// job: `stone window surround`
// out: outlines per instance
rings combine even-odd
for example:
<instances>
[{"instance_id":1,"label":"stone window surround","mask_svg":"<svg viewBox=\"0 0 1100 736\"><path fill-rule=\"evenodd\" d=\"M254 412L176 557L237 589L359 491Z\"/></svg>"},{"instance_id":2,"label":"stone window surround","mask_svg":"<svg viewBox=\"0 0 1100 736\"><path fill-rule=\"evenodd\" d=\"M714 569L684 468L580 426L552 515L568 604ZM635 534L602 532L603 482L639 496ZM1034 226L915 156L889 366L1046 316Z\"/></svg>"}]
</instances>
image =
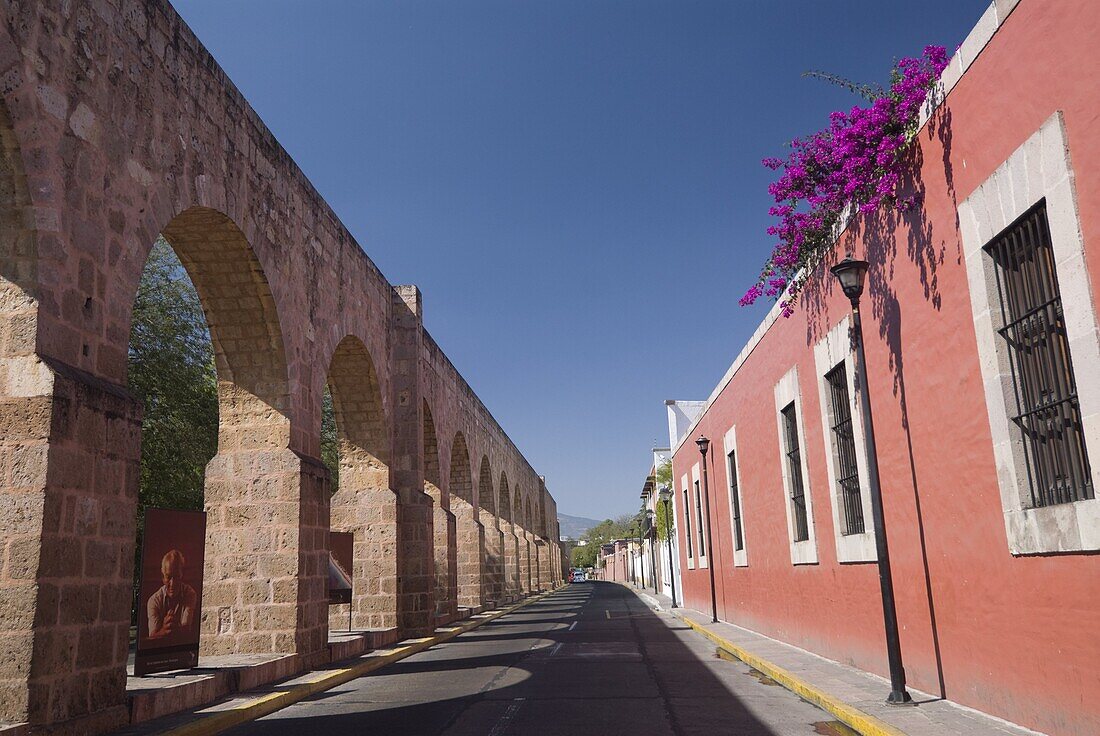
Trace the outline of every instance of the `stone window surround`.
<instances>
[{"instance_id":1,"label":"stone window surround","mask_svg":"<svg viewBox=\"0 0 1100 736\"><path fill-rule=\"evenodd\" d=\"M745 519L745 510L741 478L739 471L740 459L736 438L736 426L732 426L725 434L723 440L723 454L726 461L726 472L735 474L737 482L737 500L740 511L742 550L736 550L736 539L734 527L733 508L733 498L728 499L730 519L731 548L733 549L734 567L748 567L747 550L748 546ZM734 464L729 462L730 451L735 453ZM729 478L727 478L727 494L729 489Z\"/></svg>"},{"instance_id":2,"label":"stone window surround","mask_svg":"<svg viewBox=\"0 0 1100 736\"><path fill-rule=\"evenodd\" d=\"M1008 353L995 331L1002 323L992 260L983 247L1039 201L1045 199L1070 352L1074 364L1087 454L1090 458L1094 489L1100 487L1100 381L1090 380L1088 368L1100 365L1100 338L1078 216L1074 178L1061 111L1055 112L958 207L958 212L980 364L1009 551L1014 555L1100 550L1100 498L1031 509L1021 437L1009 418L1015 401Z\"/></svg>"},{"instance_id":3,"label":"stone window surround","mask_svg":"<svg viewBox=\"0 0 1100 736\"><path fill-rule=\"evenodd\" d=\"M792 565L817 564L818 560L810 478L807 463L808 453L804 429L805 419L801 399L797 366L790 369L774 386L776 427L778 431L779 458L782 475L782 489L787 520L787 528L791 560ZM800 446L800 461L802 473L808 532L808 539L799 542L794 541L794 519L793 504L791 500L791 481L786 452L786 440L784 430L782 410L793 402L795 405L797 430Z\"/></svg>"},{"instance_id":4,"label":"stone window surround","mask_svg":"<svg viewBox=\"0 0 1100 736\"><path fill-rule=\"evenodd\" d=\"M690 516L692 506L691 487L688 474L684 473L681 477L681 486L680 497L686 499L683 505L685 540L685 553L688 569L695 569L696 565L694 555L696 546L689 537L696 531L691 523Z\"/></svg>"},{"instance_id":5,"label":"stone window surround","mask_svg":"<svg viewBox=\"0 0 1100 736\"><path fill-rule=\"evenodd\" d=\"M874 562L877 558L870 490L867 481L865 437L855 387L855 363L850 336L850 316L846 315L814 348L815 368L819 391L823 432L826 449L826 458L834 533L838 563ZM860 534L843 535L843 504L837 479L839 474L839 458L833 428L835 411L832 405L831 390L825 375L842 362L844 363L852 422L865 531Z\"/></svg>"},{"instance_id":6,"label":"stone window surround","mask_svg":"<svg viewBox=\"0 0 1100 736\"><path fill-rule=\"evenodd\" d=\"M708 536L709 526L709 518L705 527L703 523L703 517L706 513L706 500L702 486L701 471L701 465L697 462L691 467L691 484L688 489L693 508L697 508L696 519L698 525L695 529L697 553L700 547L706 554L697 554L697 558L699 567L705 569L709 567L710 543L712 536ZM694 495L695 491L695 483L699 484L699 500L697 503ZM706 540L703 545L698 544L700 539Z\"/></svg>"}]
</instances>

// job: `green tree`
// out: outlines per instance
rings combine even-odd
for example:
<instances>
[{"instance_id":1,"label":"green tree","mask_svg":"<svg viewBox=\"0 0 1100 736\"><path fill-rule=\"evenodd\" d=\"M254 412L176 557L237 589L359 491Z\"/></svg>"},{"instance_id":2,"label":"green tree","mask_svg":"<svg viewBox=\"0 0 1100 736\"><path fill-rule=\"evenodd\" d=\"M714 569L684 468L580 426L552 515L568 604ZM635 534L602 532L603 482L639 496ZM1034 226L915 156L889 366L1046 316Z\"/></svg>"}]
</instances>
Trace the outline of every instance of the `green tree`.
<instances>
[{"instance_id":1,"label":"green tree","mask_svg":"<svg viewBox=\"0 0 1100 736\"><path fill-rule=\"evenodd\" d=\"M163 238L158 238L150 253L141 278L133 307L128 355L128 387L143 406L140 472L134 575L135 595L140 579L140 564L145 508L152 507L194 510L203 509L205 467L217 451L219 421L216 372L210 334L198 294L173 249Z\"/></svg>"},{"instance_id":2,"label":"green tree","mask_svg":"<svg viewBox=\"0 0 1100 736\"><path fill-rule=\"evenodd\" d=\"M209 330L196 290L170 245L160 237L153 246L143 272L133 310L128 359L129 389L143 404L141 467L139 509L151 506L184 509L202 509L205 467L217 450L218 418L217 379Z\"/></svg>"},{"instance_id":3,"label":"green tree","mask_svg":"<svg viewBox=\"0 0 1100 736\"><path fill-rule=\"evenodd\" d=\"M586 544L576 546L571 553L571 561L574 567L594 567L598 558L599 550L602 545L618 539L630 538L632 526L641 526L641 513L630 515L624 515L613 519L607 519L585 531L580 537Z\"/></svg>"},{"instance_id":4,"label":"green tree","mask_svg":"<svg viewBox=\"0 0 1100 736\"><path fill-rule=\"evenodd\" d=\"M656 520L658 539L663 542L667 540L669 531L665 518L671 520L673 517L673 509L670 502L661 501L658 497L655 507ZM656 493L661 487L673 488L672 462L667 460L655 469ZM668 506L666 518L666 505Z\"/></svg>"},{"instance_id":5,"label":"green tree","mask_svg":"<svg viewBox=\"0 0 1100 736\"><path fill-rule=\"evenodd\" d=\"M573 546L570 555L571 565L574 567L584 568L595 567L598 551L598 547L591 544Z\"/></svg>"},{"instance_id":6,"label":"green tree","mask_svg":"<svg viewBox=\"0 0 1100 736\"><path fill-rule=\"evenodd\" d=\"M339 485L339 457L338 430L335 418L333 401L330 389L327 385L323 393L321 423L321 459L330 472L331 486L331 492L335 495Z\"/></svg>"}]
</instances>

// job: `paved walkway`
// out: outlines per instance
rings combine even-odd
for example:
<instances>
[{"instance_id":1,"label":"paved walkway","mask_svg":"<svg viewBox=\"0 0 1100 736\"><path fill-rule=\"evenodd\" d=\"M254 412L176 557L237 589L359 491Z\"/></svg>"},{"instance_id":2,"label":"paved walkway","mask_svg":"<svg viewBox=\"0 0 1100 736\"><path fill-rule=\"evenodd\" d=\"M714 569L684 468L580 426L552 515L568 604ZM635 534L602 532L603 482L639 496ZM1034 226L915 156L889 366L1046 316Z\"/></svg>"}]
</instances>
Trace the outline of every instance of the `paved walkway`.
<instances>
[{"instance_id":1,"label":"paved walkway","mask_svg":"<svg viewBox=\"0 0 1100 736\"><path fill-rule=\"evenodd\" d=\"M911 688L910 692L918 704L914 707L899 707L886 705L884 699L890 688L888 680L852 667L844 665L734 625L722 622L712 625L710 614L689 609L670 609L674 614L699 626L726 641L784 670L803 682L812 686L910 736L1037 736L1035 732ZM669 612L671 601L666 595L656 595L651 591L639 591L640 596L656 609Z\"/></svg>"}]
</instances>

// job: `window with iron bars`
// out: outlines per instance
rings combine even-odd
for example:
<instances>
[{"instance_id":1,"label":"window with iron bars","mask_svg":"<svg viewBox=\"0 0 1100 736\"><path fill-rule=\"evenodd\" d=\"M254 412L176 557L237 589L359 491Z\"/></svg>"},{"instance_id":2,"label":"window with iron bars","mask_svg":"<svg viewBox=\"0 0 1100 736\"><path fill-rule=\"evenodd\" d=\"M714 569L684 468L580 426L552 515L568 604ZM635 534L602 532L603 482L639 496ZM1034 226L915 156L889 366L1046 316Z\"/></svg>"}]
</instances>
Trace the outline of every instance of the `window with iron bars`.
<instances>
[{"instance_id":1,"label":"window with iron bars","mask_svg":"<svg viewBox=\"0 0 1100 736\"><path fill-rule=\"evenodd\" d=\"M788 490L793 511L794 542L805 541L809 539L806 504L801 465L799 440L797 427L796 405L792 402L781 411L786 444L785 453L787 458L789 479L789 486Z\"/></svg>"},{"instance_id":2,"label":"window with iron bars","mask_svg":"<svg viewBox=\"0 0 1100 736\"><path fill-rule=\"evenodd\" d=\"M693 557L692 533L690 513L689 493L686 487L682 490L683 496L683 508L685 524L686 556L690 558Z\"/></svg>"},{"instance_id":3,"label":"window with iron bars","mask_svg":"<svg viewBox=\"0 0 1100 736\"><path fill-rule=\"evenodd\" d=\"M843 535L863 534L865 527L852 418L845 362L840 362L824 376L828 385L832 416L832 429L836 462L837 490L843 511Z\"/></svg>"},{"instance_id":4,"label":"window with iron bars","mask_svg":"<svg viewBox=\"0 0 1100 736\"><path fill-rule=\"evenodd\" d=\"M727 457L729 481L729 496L731 508L732 522L734 537L735 551L741 551L744 547L743 541L740 502L738 494L738 487L735 451L730 451Z\"/></svg>"},{"instance_id":5,"label":"window with iron bars","mask_svg":"<svg viewBox=\"0 0 1100 736\"><path fill-rule=\"evenodd\" d=\"M1032 507L1042 507L1094 498L1094 489L1084 441L1081 415L1044 201L1025 214L984 249L993 261L1003 325L998 331L1009 353L1015 400L1011 420L1021 436Z\"/></svg>"},{"instance_id":6,"label":"window with iron bars","mask_svg":"<svg viewBox=\"0 0 1100 736\"><path fill-rule=\"evenodd\" d=\"M698 521L698 529L697 527L699 556L706 557L707 555L705 539L704 520L700 487L700 483L697 479L694 483L696 513L696 517ZM709 519L705 521L709 523Z\"/></svg>"}]
</instances>

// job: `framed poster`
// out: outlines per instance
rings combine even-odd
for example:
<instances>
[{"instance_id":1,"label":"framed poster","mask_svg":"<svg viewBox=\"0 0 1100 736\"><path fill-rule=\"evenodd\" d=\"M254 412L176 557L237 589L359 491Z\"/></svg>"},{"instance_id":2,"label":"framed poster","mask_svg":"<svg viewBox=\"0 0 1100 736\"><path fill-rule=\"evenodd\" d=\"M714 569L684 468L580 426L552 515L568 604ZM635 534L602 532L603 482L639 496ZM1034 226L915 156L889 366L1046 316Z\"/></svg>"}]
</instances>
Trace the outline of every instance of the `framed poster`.
<instances>
[{"instance_id":1,"label":"framed poster","mask_svg":"<svg viewBox=\"0 0 1100 736\"><path fill-rule=\"evenodd\" d=\"M354 534L350 532L329 532L330 546L328 585L329 605L350 604L352 599L352 576L354 552Z\"/></svg>"},{"instance_id":2,"label":"framed poster","mask_svg":"<svg viewBox=\"0 0 1100 736\"><path fill-rule=\"evenodd\" d=\"M199 643L199 629L204 561L206 513L150 508L145 511L145 520L137 616L138 632L134 674L138 676L171 670L191 668L197 666Z\"/></svg>"}]
</instances>

